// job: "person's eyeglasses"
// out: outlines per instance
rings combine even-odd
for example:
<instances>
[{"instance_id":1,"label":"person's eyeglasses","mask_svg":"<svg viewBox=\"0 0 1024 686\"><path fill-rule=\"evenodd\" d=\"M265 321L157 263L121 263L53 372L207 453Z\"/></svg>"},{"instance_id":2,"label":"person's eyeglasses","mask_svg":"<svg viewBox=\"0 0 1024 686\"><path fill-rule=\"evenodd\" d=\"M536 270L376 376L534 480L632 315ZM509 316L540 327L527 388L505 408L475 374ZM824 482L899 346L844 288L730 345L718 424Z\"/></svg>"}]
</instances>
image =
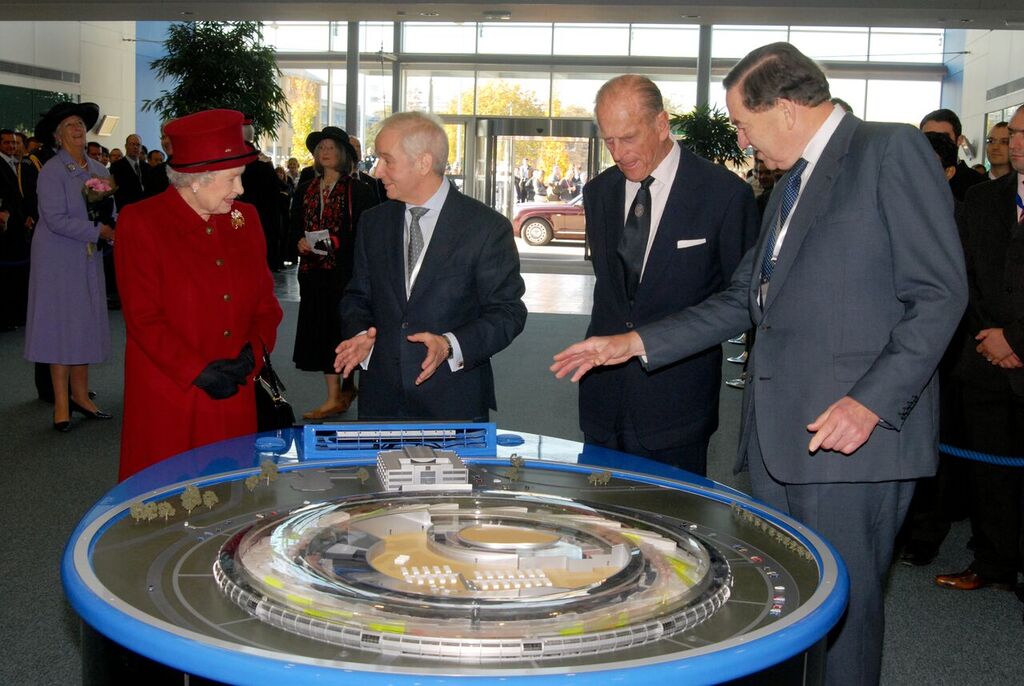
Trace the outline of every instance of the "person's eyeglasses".
<instances>
[{"instance_id":1,"label":"person's eyeglasses","mask_svg":"<svg viewBox=\"0 0 1024 686\"><path fill-rule=\"evenodd\" d=\"M987 137L985 140L986 144L990 145L996 143L1007 145L1009 144L1009 137L999 138Z\"/></svg>"}]
</instances>

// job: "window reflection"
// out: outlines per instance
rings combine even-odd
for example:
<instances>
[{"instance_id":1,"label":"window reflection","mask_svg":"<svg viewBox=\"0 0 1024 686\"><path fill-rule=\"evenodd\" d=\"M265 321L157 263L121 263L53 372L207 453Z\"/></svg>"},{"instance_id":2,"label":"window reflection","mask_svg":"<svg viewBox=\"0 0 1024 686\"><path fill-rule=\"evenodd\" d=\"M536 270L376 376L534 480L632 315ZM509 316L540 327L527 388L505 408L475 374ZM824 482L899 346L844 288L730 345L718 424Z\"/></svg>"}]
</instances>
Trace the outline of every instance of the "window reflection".
<instances>
[{"instance_id":1,"label":"window reflection","mask_svg":"<svg viewBox=\"0 0 1024 686\"><path fill-rule=\"evenodd\" d=\"M525 23L519 24L495 23L480 23L478 30L478 52L490 54L550 54L552 38L552 24Z\"/></svg>"},{"instance_id":2,"label":"window reflection","mask_svg":"<svg viewBox=\"0 0 1024 686\"><path fill-rule=\"evenodd\" d=\"M482 71L478 73L477 88L476 114L481 115L506 116L549 116L550 77L549 73L511 72Z\"/></svg>"},{"instance_id":3,"label":"window reflection","mask_svg":"<svg viewBox=\"0 0 1024 686\"><path fill-rule=\"evenodd\" d=\"M699 27L694 25L675 26L631 24L630 54L636 56L656 56L697 57L699 50Z\"/></svg>"},{"instance_id":4,"label":"window reflection","mask_svg":"<svg viewBox=\"0 0 1024 686\"><path fill-rule=\"evenodd\" d=\"M628 55L630 35L628 24L554 24L554 55Z\"/></svg>"}]
</instances>

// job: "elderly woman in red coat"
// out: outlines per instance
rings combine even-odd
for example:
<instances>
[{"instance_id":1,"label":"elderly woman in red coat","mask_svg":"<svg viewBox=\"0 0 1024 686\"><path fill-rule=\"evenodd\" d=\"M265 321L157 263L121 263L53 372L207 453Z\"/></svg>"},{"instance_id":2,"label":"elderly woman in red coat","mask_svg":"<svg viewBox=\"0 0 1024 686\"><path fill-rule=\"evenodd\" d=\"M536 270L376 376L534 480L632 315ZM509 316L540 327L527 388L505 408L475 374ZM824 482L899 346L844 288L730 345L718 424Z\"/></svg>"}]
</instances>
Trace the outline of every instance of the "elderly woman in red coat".
<instances>
[{"instance_id":1,"label":"elderly woman in red coat","mask_svg":"<svg viewBox=\"0 0 1024 686\"><path fill-rule=\"evenodd\" d=\"M264 348L273 349L282 311L274 295L272 278L266 263L264 237L255 207L234 200L243 190L240 177L245 165L257 155L242 139L243 114L230 110L209 110L177 119L165 126L175 151L168 163L169 188L158 195L125 208L119 217L116 268L126 328L124 413L119 477L120 481L149 465L193 447L257 431L253 380Z\"/></svg>"}]
</instances>

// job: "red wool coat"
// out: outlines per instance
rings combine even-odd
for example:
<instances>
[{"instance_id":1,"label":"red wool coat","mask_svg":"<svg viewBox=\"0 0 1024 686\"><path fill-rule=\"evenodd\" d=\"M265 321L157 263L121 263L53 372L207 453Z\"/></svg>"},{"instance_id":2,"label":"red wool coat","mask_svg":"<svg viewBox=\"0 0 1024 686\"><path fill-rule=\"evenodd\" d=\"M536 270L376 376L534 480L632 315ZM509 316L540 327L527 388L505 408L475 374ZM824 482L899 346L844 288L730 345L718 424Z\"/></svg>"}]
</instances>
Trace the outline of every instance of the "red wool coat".
<instances>
[{"instance_id":1,"label":"red wool coat","mask_svg":"<svg viewBox=\"0 0 1024 686\"><path fill-rule=\"evenodd\" d=\"M259 364L236 396L216 401L191 383L211 360L236 357L246 341L251 343L257 363L261 359L262 343L272 350L282 312L273 292L273 281L267 265L264 235L254 206L235 201L231 214L213 215L206 222L188 206L173 186L157 196L126 207L118 218L115 254L116 271L126 327L125 386L119 481L162 459L201 445L256 431L254 380Z\"/></svg>"}]
</instances>

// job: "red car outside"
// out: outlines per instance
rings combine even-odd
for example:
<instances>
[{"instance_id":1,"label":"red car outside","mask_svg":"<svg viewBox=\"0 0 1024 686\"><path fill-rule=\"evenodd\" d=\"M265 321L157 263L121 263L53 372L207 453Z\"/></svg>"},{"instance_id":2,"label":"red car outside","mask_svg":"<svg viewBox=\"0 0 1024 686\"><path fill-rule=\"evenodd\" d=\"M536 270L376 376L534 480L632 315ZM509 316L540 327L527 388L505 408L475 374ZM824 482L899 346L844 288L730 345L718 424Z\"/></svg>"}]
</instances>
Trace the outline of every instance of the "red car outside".
<instances>
[{"instance_id":1,"label":"red car outside","mask_svg":"<svg viewBox=\"0 0 1024 686\"><path fill-rule=\"evenodd\" d=\"M521 237L528 245L535 246L545 245L554 240L585 240L585 219L582 193L568 202L521 203L515 206L515 212L511 221L515 237Z\"/></svg>"}]
</instances>

